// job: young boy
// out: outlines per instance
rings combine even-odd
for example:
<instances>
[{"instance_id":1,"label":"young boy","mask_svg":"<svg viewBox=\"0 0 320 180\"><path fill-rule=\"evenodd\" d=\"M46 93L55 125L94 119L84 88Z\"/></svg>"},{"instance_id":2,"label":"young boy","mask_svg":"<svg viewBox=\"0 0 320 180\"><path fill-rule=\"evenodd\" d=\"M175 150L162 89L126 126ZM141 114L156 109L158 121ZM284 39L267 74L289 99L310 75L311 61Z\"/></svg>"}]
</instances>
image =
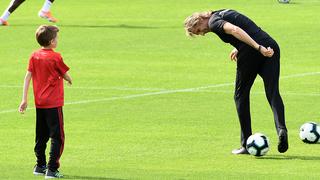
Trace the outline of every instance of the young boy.
<instances>
[{"instance_id":1,"label":"young boy","mask_svg":"<svg viewBox=\"0 0 320 180\"><path fill-rule=\"evenodd\" d=\"M10 4L9 5L6 10L5 10L0 18L0 26L5 26L9 25L7 21L10 15L26 0L11 0ZM51 22L57 22L58 20L52 16L50 10L51 6L54 1L55 0L45 0L45 1L42 8L38 13L39 17L46 19Z\"/></svg>"},{"instance_id":2,"label":"young boy","mask_svg":"<svg viewBox=\"0 0 320 180\"><path fill-rule=\"evenodd\" d=\"M38 42L42 47L42 48L34 52L31 56L27 72L24 81L23 97L18 111L22 113L27 109L27 97L30 81L32 78L36 112L36 134L34 151L37 158L37 163L32 174L39 175L45 175L45 178L61 178L62 176L57 169L60 167L59 160L63 151L64 145L64 135L62 106L64 105L64 94L63 80L64 78L71 86L72 80L68 73L69 67L65 65L60 54L52 50L57 47L57 42L58 38L57 34L59 30L56 26L41 25L36 31L36 38ZM50 158L47 166L45 153L46 145L50 137L51 139Z\"/></svg>"}]
</instances>

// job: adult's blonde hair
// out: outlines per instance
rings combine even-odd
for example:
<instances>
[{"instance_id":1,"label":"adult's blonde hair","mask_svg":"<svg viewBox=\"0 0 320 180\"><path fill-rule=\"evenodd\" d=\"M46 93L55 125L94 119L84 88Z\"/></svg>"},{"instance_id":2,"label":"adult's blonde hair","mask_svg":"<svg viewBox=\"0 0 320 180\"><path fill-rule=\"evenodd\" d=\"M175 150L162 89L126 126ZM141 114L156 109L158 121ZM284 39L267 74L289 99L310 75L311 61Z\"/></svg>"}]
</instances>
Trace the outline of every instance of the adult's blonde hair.
<instances>
[{"instance_id":1,"label":"adult's blonde hair","mask_svg":"<svg viewBox=\"0 0 320 180\"><path fill-rule=\"evenodd\" d=\"M194 36L195 34L193 33L193 29L198 25L200 21L202 21L204 17L209 17L211 15L212 11L208 11L204 12L196 12L192 14L193 15L187 17L184 22L184 26L186 33L187 36Z\"/></svg>"}]
</instances>

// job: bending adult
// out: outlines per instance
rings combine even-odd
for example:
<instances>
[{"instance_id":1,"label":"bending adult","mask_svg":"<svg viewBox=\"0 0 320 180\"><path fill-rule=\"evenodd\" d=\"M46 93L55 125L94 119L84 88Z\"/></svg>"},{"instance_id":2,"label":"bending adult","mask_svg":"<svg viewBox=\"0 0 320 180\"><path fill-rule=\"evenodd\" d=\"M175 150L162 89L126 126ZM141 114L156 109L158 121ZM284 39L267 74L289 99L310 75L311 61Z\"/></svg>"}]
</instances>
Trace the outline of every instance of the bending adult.
<instances>
[{"instance_id":1,"label":"bending adult","mask_svg":"<svg viewBox=\"0 0 320 180\"><path fill-rule=\"evenodd\" d=\"M203 36L210 32L216 33L223 42L228 43L235 47L230 54L231 60L237 61L237 67L235 87L234 98L241 129L241 147L232 151L233 154L249 154L245 147L246 147L246 141L252 133L250 109L250 90L257 75L261 76L263 80L267 99L273 112L275 125L279 139L278 147L278 151L282 153L286 152L288 148L288 141L287 130L285 122L284 105L279 91L280 57L280 50L276 41L268 34L259 27L250 19L244 15L234 10L226 9L221 10L204 12L197 12L186 18L185 23L185 28L187 36L201 35Z\"/></svg>"}]
</instances>

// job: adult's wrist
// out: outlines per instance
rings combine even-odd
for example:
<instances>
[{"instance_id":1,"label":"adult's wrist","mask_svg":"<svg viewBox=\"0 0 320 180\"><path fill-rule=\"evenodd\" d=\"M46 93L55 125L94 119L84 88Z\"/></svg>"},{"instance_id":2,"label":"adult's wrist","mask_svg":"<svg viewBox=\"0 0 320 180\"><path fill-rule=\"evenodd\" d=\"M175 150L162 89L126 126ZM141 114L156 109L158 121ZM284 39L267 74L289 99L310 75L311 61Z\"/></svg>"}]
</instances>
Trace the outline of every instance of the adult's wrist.
<instances>
[{"instance_id":1,"label":"adult's wrist","mask_svg":"<svg viewBox=\"0 0 320 180\"><path fill-rule=\"evenodd\" d=\"M262 46L260 44L257 49L257 51L261 52L261 50Z\"/></svg>"}]
</instances>

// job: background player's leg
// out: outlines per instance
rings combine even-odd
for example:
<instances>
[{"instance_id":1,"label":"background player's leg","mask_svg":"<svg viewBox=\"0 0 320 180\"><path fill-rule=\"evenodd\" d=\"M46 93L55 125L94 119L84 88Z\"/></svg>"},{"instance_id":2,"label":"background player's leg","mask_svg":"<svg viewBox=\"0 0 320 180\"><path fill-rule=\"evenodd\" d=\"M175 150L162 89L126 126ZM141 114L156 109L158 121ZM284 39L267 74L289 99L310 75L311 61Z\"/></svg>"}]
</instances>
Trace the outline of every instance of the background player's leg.
<instances>
[{"instance_id":1,"label":"background player's leg","mask_svg":"<svg viewBox=\"0 0 320 180\"><path fill-rule=\"evenodd\" d=\"M11 14L12 13L26 0L12 0L8 8L8 10Z\"/></svg>"},{"instance_id":2,"label":"background player's leg","mask_svg":"<svg viewBox=\"0 0 320 180\"><path fill-rule=\"evenodd\" d=\"M12 0L9 5L7 9L5 10L0 18L0 25L8 25L7 21L11 13L12 13L26 0Z\"/></svg>"},{"instance_id":3,"label":"background player's leg","mask_svg":"<svg viewBox=\"0 0 320 180\"><path fill-rule=\"evenodd\" d=\"M53 2L53 0L45 0L45 1L42 7L41 11L48 12L49 12Z\"/></svg>"},{"instance_id":4,"label":"background player's leg","mask_svg":"<svg viewBox=\"0 0 320 180\"><path fill-rule=\"evenodd\" d=\"M44 4L43 4L42 8L39 12L39 14L38 12L39 17L46 19L51 22L57 22L57 19L52 16L50 9L54 0L45 0Z\"/></svg>"}]
</instances>

